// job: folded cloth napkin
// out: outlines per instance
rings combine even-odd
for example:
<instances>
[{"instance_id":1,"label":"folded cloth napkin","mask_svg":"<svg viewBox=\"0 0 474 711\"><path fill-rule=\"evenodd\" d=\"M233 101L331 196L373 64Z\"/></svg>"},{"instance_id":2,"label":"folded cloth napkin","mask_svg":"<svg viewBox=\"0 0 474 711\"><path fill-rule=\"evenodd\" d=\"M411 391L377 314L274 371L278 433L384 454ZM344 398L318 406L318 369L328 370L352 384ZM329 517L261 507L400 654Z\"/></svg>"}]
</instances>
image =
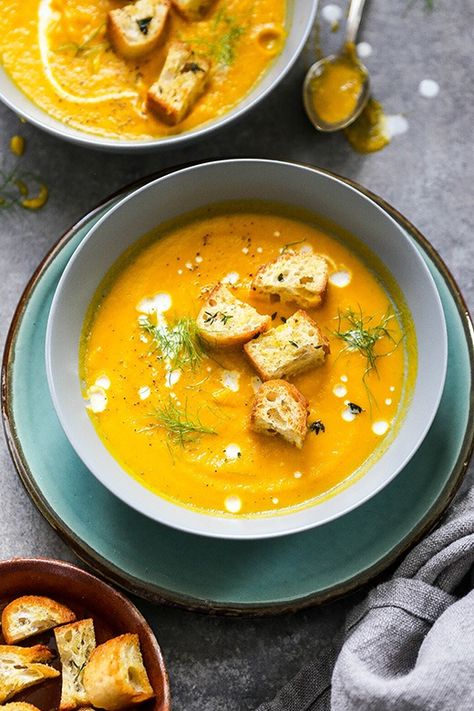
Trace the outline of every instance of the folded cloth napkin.
<instances>
[{"instance_id":1,"label":"folded cloth napkin","mask_svg":"<svg viewBox=\"0 0 474 711\"><path fill-rule=\"evenodd\" d=\"M474 589L459 599L453 593L474 564L474 486L453 506L443 524L412 550L396 571L392 579L379 585L348 615L339 653L332 647L305 668L281 690L273 701L259 706L258 711L474 711Z\"/></svg>"}]
</instances>

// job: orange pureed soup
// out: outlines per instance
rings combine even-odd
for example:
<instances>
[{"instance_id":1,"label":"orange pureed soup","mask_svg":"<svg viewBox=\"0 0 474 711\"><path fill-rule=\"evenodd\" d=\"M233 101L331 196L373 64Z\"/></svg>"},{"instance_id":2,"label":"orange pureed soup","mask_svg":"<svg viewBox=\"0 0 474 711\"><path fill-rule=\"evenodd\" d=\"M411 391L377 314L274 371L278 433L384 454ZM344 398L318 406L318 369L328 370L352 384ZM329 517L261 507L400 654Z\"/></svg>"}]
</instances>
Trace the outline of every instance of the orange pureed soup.
<instances>
[{"instance_id":1,"label":"orange pureed soup","mask_svg":"<svg viewBox=\"0 0 474 711\"><path fill-rule=\"evenodd\" d=\"M393 439L409 399L416 372L416 343L412 322L399 289L382 264L353 237L311 215L271 203L228 203L207 208L161 226L129 249L107 275L97 292L84 325L80 367L85 405L104 444L127 472L156 494L186 507L217 514L252 515L283 512L329 497L363 474ZM272 317L275 328L299 308L252 292L249 284L258 267L277 257L283 249L323 255L329 264L329 286L322 306L307 310L329 340L331 351L324 364L290 379L310 402L309 429L301 450L278 437L251 432L248 419L260 380L241 347L201 349L196 342L195 319L211 286L223 280L237 297Z\"/></svg>"},{"instance_id":2,"label":"orange pureed soup","mask_svg":"<svg viewBox=\"0 0 474 711\"><path fill-rule=\"evenodd\" d=\"M126 139L150 139L188 131L229 111L251 90L280 52L285 43L286 0L215 0L201 21L187 21L172 6L163 36L157 47L140 59L126 60L113 50L107 35L107 13L128 3L114 0L82 0L78 2L57 0L0 0L0 54L2 65L28 97L53 117L77 129L101 136ZM208 86L187 117L176 126L167 126L146 107L146 91L158 79L170 44L177 40L188 43L198 56L208 57L212 63Z\"/></svg>"}]
</instances>

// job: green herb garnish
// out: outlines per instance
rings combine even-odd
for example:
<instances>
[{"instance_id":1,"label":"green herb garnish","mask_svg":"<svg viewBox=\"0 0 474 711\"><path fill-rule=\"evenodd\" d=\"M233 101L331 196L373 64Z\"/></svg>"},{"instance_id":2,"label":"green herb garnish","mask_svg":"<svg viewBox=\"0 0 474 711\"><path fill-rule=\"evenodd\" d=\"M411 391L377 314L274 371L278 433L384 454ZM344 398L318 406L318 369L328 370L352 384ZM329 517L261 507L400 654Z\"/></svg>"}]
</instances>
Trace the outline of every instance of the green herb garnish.
<instances>
[{"instance_id":1,"label":"green herb garnish","mask_svg":"<svg viewBox=\"0 0 474 711\"><path fill-rule=\"evenodd\" d=\"M136 21L136 22L141 33L146 36L148 34L149 26L152 20L152 16L137 20Z\"/></svg>"},{"instance_id":2,"label":"green herb garnish","mask_svg":"<svg viewBox=\"0 0 474 711\"><path fill-rule=\"evenodd\" d=\"M229 320L233 318L232 315L217 311L214 313L206 311L205 312L204 324L213 325L217 319L225 325L227 324Z\"/></svg>"},{"instance_id":3,"label":"green herb garnish","mask_svg":"<svg viewBox=\"0 0 474 711\"><path fill-rule=\"evenodd\" d=\"M352 402L347 402L347 405L351 413L351 414L356 415L360 414L363 412L363 408L360 406Z\"/></svg>"},{"instance_id":4,"label":"green herb garnish","mask_svg":"<svg viewBox=\"0 0 474 711\"><path fill-rule=\"evenodd\" d=\"M143 319L140 324L142 329L152 338L156 350L160 351L159 358L169 359L173 368L189 367L195 369L206 354L205 345L199 335L195 320L189 317L184 317L175 321L172 325L162 324L153 324L149 318Z\"/></svg>"},{"instance_id":5,"label":"green herb garnish","mask_svg":"<svg viewBox=\"0 0 474 711\"><path fill-rule=\"evenodd\" d=\"M94 45L94 41L104 29L105 31L106 23L102 23L89 35L85 39L82 43L71 42L65 43L57 47L54 51L57 52L64 52L71 51L74 57L84 56L88 56L103 49L107 49L109 46L108 42L103 41Z\"/></svg>"},{"instance_id":6,"label":"green herb garnish","mask_svg":"<svg viewBox=\"0 0 474 711\"><path fill-rule=\"evenodd\" d=\"M287 243L281 248L281 252L282 254L284 253L290 248L299 244L306 242L305 238L301 240L293 241L294 242Z\"/></svg>"},{"instance_id":7,"label":"green herb garnish","mask_svg":"<svg viewBox=\"0 0 474 711\"><path fill-rule=\"evenodd\" d=\"M178 445L182 447L189 443L197 440L201 436L206 434L213 435L217 434L216 430L206 426L202 422L198 414L191 416L188 412L186 401L184 409L179 409L175 403L170 399L168 403L160 407L155 411L154 416L157 421L144 429L149 430L157 428L161 428L165 430L170 443Z\"/></svg>"},{"instance_id":8,"label":"green herb garnish","mask_svg":"<svg viewBox=\"0 0 474 711\"><path fill-rule=\"evenodd\" d=\"M308 430L316 434L317 436L320 432L324 433L325 431L325 426L321 420L318 420L313 422L308 426Z\"/></svg>"},{"instance_id":9,"label":"green herb garnish","mask_svg":"<svg viewBox=\"0 0 474 711\"><path fill-rule=\"evenodd\" d=\"M393 337L389 327L390 322L395 318L389 307L378 323L375 322L375 316L364 316L361 309L357 312L349 308L343 312L338 314L338 329L332 333L346 344L342 352L346 351L359 352L366 360L366 366L363 378L364 382L371 371L377 372L377 360L381 357L388 355L394 351L399 344ZM383 337L388 339L395 345L390 351L383 353L376 353L376 345Z\"/></svg>"},{"instance_id":10,"label":"green herb garnish","mask_svg":"<svg viewBox=\"0 0 474 711\"><path fill-rule=\"evenodd\" d=\"M295 341L291 340L289 340L289 343L296 348L298 348L299 347L297 343Z\"/></svg>"},{"instance_id":11,"label":"green herb garnish","mask_svg":"<svg viewBox=\"0 0 474 711\"><path fill-rule=\"evenodd\" d=\"M194 38L187 40L190 44L198 48L201 47L219 64L225 66L229 66L235 61L236 46L241 37L247 31L245 27L237 23L235 19L227 13L225 8L221 8L216 14L211 29L212 35L210 39Z\"/></svg>"},{"instance_id":12,"label":"green herb garnish","mask_svg":"<svg viewBox=\"0 0 474 711\"><path fill-rule=\"evenodd\" d=\"M279 273L281 274L278 274L277 279L280 283L281 282L284 280L284 276L283 273Z\"/></svg>"}]
</instances>

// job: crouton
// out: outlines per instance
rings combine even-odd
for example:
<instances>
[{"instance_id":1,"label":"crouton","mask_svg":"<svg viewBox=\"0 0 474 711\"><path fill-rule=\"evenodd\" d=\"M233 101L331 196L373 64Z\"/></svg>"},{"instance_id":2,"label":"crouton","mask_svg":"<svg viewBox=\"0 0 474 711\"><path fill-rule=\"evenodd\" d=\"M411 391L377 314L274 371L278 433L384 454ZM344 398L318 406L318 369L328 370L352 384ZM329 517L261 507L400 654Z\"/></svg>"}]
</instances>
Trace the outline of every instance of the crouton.
<instances>
[{"instance_id":1,"label":"crouton","mask_svg":"<svg viewBox=\"0 0 474 711\"><path fill-rule=\"evenodd\" d=\"M261 385L256 394L250 417L250 426L255 432L273 436L279 435L290 443L300 449L302 448L307 431L308 408L309 404L307 400L295 386L283 380L269 380Z\"/></svg>"},{"instance_id":2,"label":"crouton","mask_svg":"<svg viewBox=\"0 0 474 711\"><path fill-rule=\"evenodd\" d=\"M96 645L93 619L85 619L55 629L54 633L62 666L62 683L61 698L59 707L60 711L66 711L87 705L89 701L83 683L83 675L85 667Z\"/></svg>"},{"instance_id":3,"label":"crouton","mask_svg":"<svg viewBox=\"0 0 474 711\"><path fill-rule=\"evenodd\" d=\"M287 251L281 254L274 260L260 267L252 280L252 289L260 293L279 296L282 302L294 302L302 308L312 308L318 306L321 302L327 289L328 275L328 266L326 261L323 257L313 254L304 254Z\"/></svg>"},{"instance_id":4,"label":"crouton","mask_svg":"<svg viewBox=\"0 0 474 711\"><path fill-rule=\"evenodd\" d=\"M128 4L121 8L117 8L109 12L107 19L108 36L116 52L128 60L140 57L151 51L158 43L163 33L170 6L170 0L138 0L137 2Z\"/></svg>"},{"instance_id":5,"label":"crouton","mask_svg":"<svg viewBox=\"0 0 474 711\"><path fill-rule=\"evenodd\" d=\"M38 707L37 707L32 704L25 702L11 702L0 706L0 711L39 711Z\"/></svg>"},{"instance_id":6,"label":"crouton","mask_svg":"<svg viewBox=\"0 0 474 711\"><path fill-rule=\"evenodd\" d=\"M200 336L207 342L215 346L232 346L239 345L248 341L258 334L268 329L271 323L271 317L267 315L261 315L252 306L237 299L224 284L219 283L208 295L206 300L197 317L197 326Z\"/></svg>"},{"instance_id":7,"label":"crouton","mask_svg":"<svg viewBox=\"0 0 474 711\"><path fill-rule=\"evenodd\" d=\"M23 690L50 678L58 677L60 672L42 662L50 661L53 657L52 653L44 644L26 648L17 646L5 645L0 645L0 704Z\"/></svg>"},{"instance_id":8,"label":"crouton","mask_svg":"<svg viewBox=\"0 0 474 711\"><path fill-rule=\"evenodd\" d=\"M252 364L257 371L261 379L265 381L290 377L310 368L322 365L327 355L330 351L329 344L316 323L309 316L304 310L298 310L283 324L245 344L244 349Z\"/></svg>"},{"instance_id":9,"label":"crouton","mask_svg":"<svg viewBox=\"0 0 474 711\"><path fill-rule=\"evenodd\" d=\"M209 73L210 63L206 58L197 57L188 45L182 42L176 41L170 45L164 66L158 79L149 89L147 93L147 107L154 112L167 124L176 125L186 116L205 88Z\"/></svg>"},{"instance_id":10,"label":"crouton","mask_svg":"<svg viewBox=\"0 0 474 711\"><path fill-rule=\"evenodd\" d=\"M195 20L199 20L209 8L214 1L215 0L172 0L174 7L187 19L192 21Z\"/></svg>"},{"instance_id":11,"label":"crouton","mask_svg":"<svg viewBox=\"0 0 474 711\"><path fill-rule=\"evenodd\" d=\"M47 597L37 596L21 596L10 603L3 609L1 620L2 631L6 642L12 644L52 628L60 624L71 622L76 619L75 614L68 608Z\"/></svg>"},{"instance_id":12,"label":"crouton","mask_svg":"<svg viewBox=\"0 0 474 711\"><path fill-rule=\"evenodd\" d=\"M140 703L153 697L154 692L151 686L144 666L137 634L128 633L112 639L100 645L94 650L84 671L83 680L86 692L91 704L96 707L110 711L116 711L132 704Z\"/></svg>"}]
</instances>

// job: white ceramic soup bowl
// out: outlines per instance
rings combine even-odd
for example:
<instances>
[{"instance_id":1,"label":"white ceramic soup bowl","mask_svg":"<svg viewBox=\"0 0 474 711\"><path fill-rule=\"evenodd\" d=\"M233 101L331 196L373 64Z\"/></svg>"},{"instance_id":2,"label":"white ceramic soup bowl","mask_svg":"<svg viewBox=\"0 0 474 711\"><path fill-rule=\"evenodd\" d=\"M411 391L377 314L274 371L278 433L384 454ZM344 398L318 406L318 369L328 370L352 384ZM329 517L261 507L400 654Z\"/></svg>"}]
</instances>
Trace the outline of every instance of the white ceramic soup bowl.
<instances>
[{"instance_id":1,"label":"white ceramic soup bowl","mask_svg":"<svg viewBox=\"0 0 474 711\"><path fill-rule=\"evenodd\" d=\"M66 435L83 462L104 486L122 500L143 514L157 521L188 532L223 538L253 539L289 534L326 523L361 505L388 484L411 458L423 440L434 418L443 390L447 360L447 337L443 310L433 279L417 249L397 223L367 196L328 173L297 164L255 159L236 159L194 165L156 179L130 194L105 214L88 234L73 255L59 282L51 308L46 335L46 357L47 375L55 408ZM165 221L202 206L221 201L256 198L306 209L324 216L355 235L387 266L401 289L413 319L418 343L418 369L411 402L396 435L380 458L373 463L366 473L333 497L298 511L251 518L211 515L196 512L163 499L142 486L123 470L101 441L86 411L78 375L80 337L86 312L101 280L120 255L141 236Z\"/></svg>"},{"instance_id":2,"label":"white ceramic soup bowl","mask_svg":"<svg viewBox=\"0 0 474 711\"><path fill-rule=\"evenodd\" d=\"M266 96L284 77L296 61L307 39L314 21L319 0L287 0L287 36L283 50L275 59L265 74L237 105L228 112L191 130L176 135L150 140L122 140L97 136L74 128L54 118L28 98L14 82L0 63L0 100L23 118L57 137L88 147L112 151L131 151L150 150L174 146L190 140L196 140L241 116Z\"/></svg>"}]
</instances>

